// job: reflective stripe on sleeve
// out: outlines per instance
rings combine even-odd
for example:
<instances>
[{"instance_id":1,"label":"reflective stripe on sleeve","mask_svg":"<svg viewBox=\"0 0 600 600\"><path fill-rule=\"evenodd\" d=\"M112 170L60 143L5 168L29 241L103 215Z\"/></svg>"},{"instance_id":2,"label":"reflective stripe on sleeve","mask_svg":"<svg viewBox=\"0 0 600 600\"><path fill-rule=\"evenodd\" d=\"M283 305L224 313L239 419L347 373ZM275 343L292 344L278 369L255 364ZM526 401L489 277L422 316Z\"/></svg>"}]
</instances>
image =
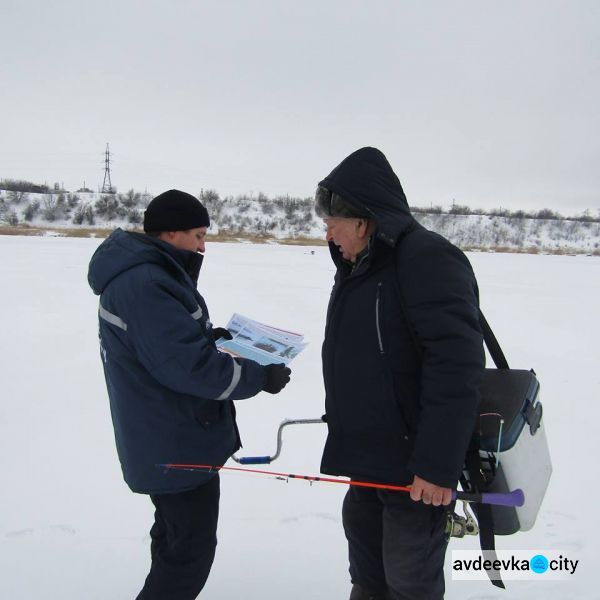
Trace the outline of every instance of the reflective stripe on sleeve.
<instances>
[{"instance_id":1,"label":"reflective stripe on sleeve","mask_svg":"<svg viewBox=\"0 0 600 600\"><path fill-rule=\"evenodd\" d=\"M232 357L233 365L233 372L232 379L230 384L227 388L216 400L227 400L235 388L238 384L241 377L241 373L242 369L241 365Z\"/></svg>"},{"instance_id":2,"label":"reflective stripe on sleeve","mask_svg":"<svg viewBox=\"0 0 600 600\"><path fill-rule=\"evenodd\" d=\"M196 320L200 319L202 317L203 313L202 309L199 305L198 308L195 312L191 313L191 317Z\"/></svg>"},{"instance_id":3,"label":"reflective stripe on sleeve","mask_svg":"<svg viewBox=\"0 0 600 600\"><path fill-rule=\"evenodd\" d=\"M112 324L126 331L127 331L127 324L120 318L107 310L100 304L98 312L99 317Z\"/></svg>"}]
</instances>

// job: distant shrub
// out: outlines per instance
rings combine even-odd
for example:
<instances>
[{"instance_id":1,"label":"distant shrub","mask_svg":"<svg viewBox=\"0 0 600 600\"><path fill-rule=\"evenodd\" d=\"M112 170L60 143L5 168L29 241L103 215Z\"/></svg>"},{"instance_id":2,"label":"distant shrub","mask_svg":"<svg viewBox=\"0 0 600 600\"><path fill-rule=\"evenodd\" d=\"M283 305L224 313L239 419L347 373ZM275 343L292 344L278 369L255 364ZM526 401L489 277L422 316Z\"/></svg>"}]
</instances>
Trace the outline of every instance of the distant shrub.
<instances>
[{"instance_id":1,"label":"distant shrub","mask_svg":"<svg viewBox=\"0 0 600 600\"><path fill-rule=\"evenodd\" d=\"M40 204L39 200L33 200L23 211L23 217L26 221L31 222L35 216L39 213L40 208Z\"/></svg>"},{"instance_id":2,"label":"distant shrub","mask_svg":"<svg viewBox=\"0 0 600 600\"><path fill-rule=\"evenodd\" d=\"M43 206L41 212L43 218L51 223L57 219L59 212L59 208L57 205L57 200L51 192L45 195L43 202Z\"/></svg>"},{"instance_id":3,"label":"distant shrub","mask_svg":"<svg viewBox=\"0 0 600 600\"><path fill-rule=\"evenodd\" d=\"M537 219L544 219L548 220L555 219L559 219L563 218L558 214L550 209L544 208L534 213L533 217Z\"/></svg>"},{"instance_id":4,"label":"distant shrub","mask_svg":"<svg viewBox=\"0 0 600 600\"><path fill-rule=\"evenodd\" d=\"M5 217L4 218L7 224L11 226L15 226L19 224L19 219L17 215L15 210L11 208L5 213Z\"/></svg>"},{"instance_id":5,"label":"distant shrub","mask_svg":"<svg viewBox=\"0 0 600 600\"><path fill-rule=\"evenodd\" d=\"M110 195L102 195L95 203L94 207L97 216L103 217L104 219L109 221L114 219L117 215L119 206L118 201L114 196Z\"/></svg>"},{"instance_id":6,"label":"distant shrub","mask_svg":"<svg viewBox=\"0 0 600 600\"><path fill-rule=\"evenodd\" d=\"M18 190L10 190L7 195L8 201L13 204L20 204L23 202L28 200L28 193L24 191Z\"/></svg>"},{"instance_id":7,"label":"distant shrub","mask_svg":"<svg viewBox=\"0 0 600 600\"><path fill-rule=\"evenodd\" d=\"M76 209L72 220L73 224L82 225L84 222L89 225L95 225L95 218L94 211L90 203L84 203L86 204L79 205Z\"/></svg>"},{"instance_id":8,"label":"distant shrub","mask_svg":"<svg viewBox=\"0 0 600 600\"><path fill-rule=\"evenodd\" d=\"M468 215L472 213L471 208L465 205L453 204L449 210L449 214L460 215Z\"/></svg>"},{"instance_id":9,"label":"distant shrub","mask_svg":"<svg viewBox=\"0 0 600 600\"><path fill-rule=\"evenodd\" d=\"M14 191L37 193L46 193L50 192L50 188L46 185L37 184L23 180L18 180L4 179L0 181L0 189Z\"/></svg>"},{"instance_id":10,"label":"distant shrub","mask_svg":"<svg viewBox=\"0 0 600 600\"><path fill-rule=\"evenodd\" d=\"M140 203L141 199L141 194L135 192L132 188L125 194L119 194L118 199L122 206L129 209L136 207Z\"/></svg>"},{"instance_id":11,"label":"distant shrub","mask_svg":"<svg viewBox=\"0 0 600 600\"><path fill-rule=\"evenodd\" d=\"M127 219L130 224L138 224L142 223L143 219L143 215L142 215L141 211L140 211L136 209L132 209L128 211Z\"/></svg>"}]
</instances>

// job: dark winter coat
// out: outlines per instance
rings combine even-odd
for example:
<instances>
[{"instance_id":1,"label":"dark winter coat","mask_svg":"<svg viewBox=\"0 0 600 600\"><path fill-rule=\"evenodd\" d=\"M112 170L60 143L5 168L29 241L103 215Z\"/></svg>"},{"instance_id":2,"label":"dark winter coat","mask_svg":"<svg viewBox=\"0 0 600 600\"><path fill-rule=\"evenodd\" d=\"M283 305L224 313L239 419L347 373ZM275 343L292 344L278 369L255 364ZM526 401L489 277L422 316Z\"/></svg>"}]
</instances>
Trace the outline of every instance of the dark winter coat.
<instances>
[{"instance_id":1,"label":"dark winter coat","mask_svg":"<svg viewBox=\"0 0 600 600\"><path fill-rule=\"evenodd\" d=\"M155 466L161 463L186 463L222 465L240 446L232 400L251 397L262 389L265 381L265 368L254 362L232 357L217 350L212 335L208 309L196 286L203 257L148 236L116 230L95 252L90 262L88 280L94 292L100 296L99 325L101 351L118 452L125 480L133 491L154 494L184 491L203 484L211 475L197 472L163 470Z\"/></svg>"},{"instance_id":2,"label":"dark winter coat","mask_svg":"<svg viewBox=\"0 0 600 600\"><path fill-rule=\"evenodd\" d=\"M414 474L443 487L456 487L468 443L474 428L479 397L478 390L484 367L483 340L478 321L478 289L471 266L462 252L442 237L421 227L411 216L400 182L382 153L372 148L363 148L349 156L319 184L373 215L377 227L368 247L357 257L355 267L343 259L337 247L330 242L330 249L337 271L329 306L322 352L328 434L321 467L323 473L401 484L411 483Z\"/></svg>"}]
</instances>

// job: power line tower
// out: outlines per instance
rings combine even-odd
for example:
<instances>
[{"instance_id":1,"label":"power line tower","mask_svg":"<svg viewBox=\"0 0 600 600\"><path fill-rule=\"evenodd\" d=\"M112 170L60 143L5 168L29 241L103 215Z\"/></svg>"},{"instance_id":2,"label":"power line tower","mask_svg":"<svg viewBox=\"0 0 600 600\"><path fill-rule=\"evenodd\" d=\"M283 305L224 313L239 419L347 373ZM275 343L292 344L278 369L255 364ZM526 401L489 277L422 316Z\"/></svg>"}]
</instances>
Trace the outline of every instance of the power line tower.
<instances>
[{"instance_id":1,"label":"power line tower","mask_svg":"<svg viewBox=\"0 0 600 600\"><path fill-rule=\"evenodd\" d=\"M109 145L107 142L106 146L105 157L105 171L103 183L101 193L106 193L111 194L115 191L112 186L111 182L110 169L110 156Z\"/></svg>"}]
</instances>

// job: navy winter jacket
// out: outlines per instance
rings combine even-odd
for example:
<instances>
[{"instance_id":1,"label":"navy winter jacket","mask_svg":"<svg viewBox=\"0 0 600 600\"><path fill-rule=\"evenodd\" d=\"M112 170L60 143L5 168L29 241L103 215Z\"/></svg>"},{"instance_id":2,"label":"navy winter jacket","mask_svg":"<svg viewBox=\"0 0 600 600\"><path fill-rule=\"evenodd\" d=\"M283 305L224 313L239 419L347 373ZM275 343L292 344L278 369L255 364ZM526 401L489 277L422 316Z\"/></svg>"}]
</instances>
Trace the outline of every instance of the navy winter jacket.
<instances>
[{"instance_id":1,"label":"navy winter jacket","mask_svg":"<svg viewBox=\"0 0 600 600\"><path fill-rule=\"evenodd\" d=\"M478 290L473 272L465 254L442 237L421 227L412 217L400 183L383 154L374 148L364 148L347 157L320 185L340 195L351 203L372 215L377 227L368 246L353 265L344 260L336 246L330 242L330 249L337 271L329 306L322 354L325 387L328 436L320 470L325 473L399 484L409 484L415 474L440 486L455 487L460 474L467 446L474 429L484 362L483 340L478 320Z\"/></svg>"},{"instance_id":2,"label":"navy winter jacket","mask_svg":"<svg viewBox=\"0 0 600 600\"><path fill-rule=\"evenodd\" d=\"M207 306L195 287L203 257L143 234L129 233L118 229L98 247L90 262L88 280L94 292L100 296L99 331L102 357L118 453L126 482L134 492L159 494L183 491L204 484L213 474L174 470L165 472L155 466L161 463L186 463L222 465L240 446L232 400L252 397L264 388L265 368L256 362L232 357L217 350L212 335Z\"/></svg>"}]
</instances>

